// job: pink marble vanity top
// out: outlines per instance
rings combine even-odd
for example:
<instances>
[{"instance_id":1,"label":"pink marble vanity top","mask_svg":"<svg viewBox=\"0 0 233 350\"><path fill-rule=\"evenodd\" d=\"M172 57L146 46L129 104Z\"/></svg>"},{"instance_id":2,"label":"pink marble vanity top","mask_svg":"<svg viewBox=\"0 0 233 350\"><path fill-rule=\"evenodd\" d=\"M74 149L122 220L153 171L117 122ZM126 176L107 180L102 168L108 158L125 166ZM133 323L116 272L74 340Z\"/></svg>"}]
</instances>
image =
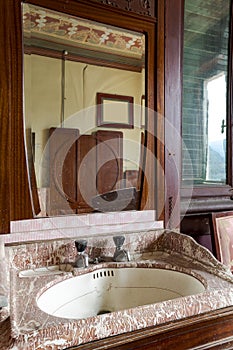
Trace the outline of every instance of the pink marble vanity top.
<instances>
[{"instance_id":1,"label":"pink marble vanity top","mask_svg":"<svg viewBox=\"0 0 233 350\"><path fill-rule=\"evenodd\" d=\"M5 338L5 343L1 349L21 349L25 350L38 349L48 349L52 350L65 349L72 346L115 335L178 320L233 305L233 279L227 268L220 264L208 251L197 244L189 237L173 232L167 231L163 234L147 233L147 238L154 239L154 243L149 245L151 249L143 249L135 251L131 251L132 261L125 263L106 262L95 265L91 265L86 269L74 269L74 271L65 271L61 274L55 275L20 277L19 273L26 268L25 260L29 255L25 254L25 250L35 249L32 246L11 248L9 252L11 293L10 294L10 318L6 320L2 326L2 334ZM48 284L52 285L67 278L71 278L75 275L85 273L103 267L116 267L120 268L131 267L163 268L191 274L199 279L205 285L205 291L199 294L183 297L154 304L141 306L129 309L77 320L65 319L48 315L39 309L36 302L38 295L43 292ZM35 248L41 250L41 245ZM64 261L62 267L66 270ZM36 261L32 262L38 266ZM11 333L9 337L9 327Z\"/></svg>"}]
</instances>

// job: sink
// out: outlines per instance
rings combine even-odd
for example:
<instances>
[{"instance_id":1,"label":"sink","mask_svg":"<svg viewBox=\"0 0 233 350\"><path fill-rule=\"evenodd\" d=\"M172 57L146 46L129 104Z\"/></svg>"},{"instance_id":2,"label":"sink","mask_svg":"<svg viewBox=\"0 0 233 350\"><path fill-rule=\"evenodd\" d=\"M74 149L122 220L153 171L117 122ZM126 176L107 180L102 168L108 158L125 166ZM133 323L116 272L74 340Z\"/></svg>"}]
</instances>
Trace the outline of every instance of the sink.
<instances>
[{"instance_id":1,"label":"sink","mask_svg":"<svg viewBox=\"0 0 233 350\"><path fill-rule=\"evenodd\" d=\"M45 290L37 299L37 304L40 309L46 313L58 317L76 319L81 319L107 313L160 302L190 295L201 293L205 291L204 285L196 278L188 274L166 269L154 268L100 268L100 269L77 276L60 282Z\"/></svg>"}]
</instances>

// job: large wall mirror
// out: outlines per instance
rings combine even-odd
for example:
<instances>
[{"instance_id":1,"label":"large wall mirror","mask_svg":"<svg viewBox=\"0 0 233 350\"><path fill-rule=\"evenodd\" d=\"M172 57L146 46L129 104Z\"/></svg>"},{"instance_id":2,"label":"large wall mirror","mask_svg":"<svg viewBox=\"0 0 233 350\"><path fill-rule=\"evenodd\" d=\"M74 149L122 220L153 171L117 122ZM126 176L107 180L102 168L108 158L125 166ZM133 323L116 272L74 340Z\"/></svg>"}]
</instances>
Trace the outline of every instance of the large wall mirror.
<instances>
[{"instance_id":1,"label":"large wall mirror","mask_svg":"<svg viewBox=\"0 0 233 350\"><path fill-rule=\"evenodd\" d=\"M148 79L154 63L154 21L146 23L138 19L127 22L125 15L107 17L103 14L85 11L85 5L78 6L75 0L64 12L62 6L53 1L30 1L22 4L24 121L25 125L26 151L32 192L34 216L49 216L110 211L155 209L154 190L155 181L154 144L154 116L152 112L154 108L153 75Z\"/></svg>"},{"instance_id":2,"label":"large wall mirror","mask_svg":"<svg viewBox=\"0 0 233 350\"><path fill-rule=\"evenodd\" d=\"M154 137L154 131L159 130L162 139L164 124L156 119L154 110L163 115L163 60L157 60L157 40L156 29L155 4L139 1L127 2L128 6L124 6L124 1L115 0L110 3L99 0L29 0L17 0L8 2L1 2L0 9L4 15L0 25L0 36L3 48L0 54L3 64L0 68L2 85L1 98L1 149L4 155L0 161L0 182L1 186L0 207L1 214L0 233L10 232L10 221L28 219L42 215L58 215L81 211L98 211L98 192L92 192L93 186L88 186L87 190L91 189L90 198L96 199L94 208L84 197L80 209L73 191L77 192L77 188L68 187L72 181L82 181L76 177L77 170L69 162L82 149L81 156L77 157L76 163L87 155L83 147L77 147L75 139L91 139L100 150L103 157L107 154L107 162L95 160L96 166L82 172L85 176L95 169L97 179L94 184L102 187L104 193L111 193L105 199L110 201L116 194L128 200L130 205L138 210L156 209L159 219L164 207L164 177L159 175L155 167L157 154L163 170L163 143ZM61 171L62 181L57 175L55 184L67 202L65 210L50 205L48 183L52 177L49 152L56 148L64 143L66 147L62 152L64 168L59 161L59 156L52 158ZM81 34L76 31L78 20L94 25L88 40L89 48L83 46ZM67 39L79 35L78 53L74 49L76 45L66 43ZM81 118L81 111L89 116L84 120L92 125L79 126L76 119ZM135 146L134 151L129 151L124 144L125 134ZM41 36L31 30L33 23L37 24L40 32L44 29L48 32ZM62 16L56 24L51 22L49 13ZM92 45L102 36L100 43L101 50L97 52ZM148 115L141 113L137 107L148 106ZM113 33L120 49L113 51ZM46 147L50 135L54 141L51 147ZM104 171L108 165L113 170L113 174ZM33 18L33 13L36 9L42 11ZM109 106L115 102L115 106L109 114ZM140 201L132 188L140 192ZM108 136L110 132L115 133L110 142ZM106 48L106 42L112 51L111 56ZM110 184L104 179L107 173L108 180L112 176ZM102 107L96 111L97 100ZM42 154L46 155L42 164L40 158ZM68 27L63 16L70 20ZM140 163L143 171L138 175ZM54 197L53 204L61 200ZM88 89L88 95L84 96L83 91ZM43 203L39 197L48 198ZM122 51L130 53L126 58ZM102 32L98 32L99 27L105 28ZM116 63L115 56L122 59ZM54 35L56 39L54 43L51 39ZM127 50L123 50L123 44L127 46ZM136 199L131 204L130 198ZM62 130L61 134L54 130ZM96 86L97 80L101 85Z\"/></svg>"}]
</instances>

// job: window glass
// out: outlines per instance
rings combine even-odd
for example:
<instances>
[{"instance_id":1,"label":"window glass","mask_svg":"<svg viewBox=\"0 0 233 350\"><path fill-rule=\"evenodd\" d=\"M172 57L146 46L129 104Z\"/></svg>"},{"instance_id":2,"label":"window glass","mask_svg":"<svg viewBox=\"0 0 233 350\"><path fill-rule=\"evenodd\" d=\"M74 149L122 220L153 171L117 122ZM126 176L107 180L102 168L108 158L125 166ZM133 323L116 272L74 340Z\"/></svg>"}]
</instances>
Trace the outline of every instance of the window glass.
<instances>
[{"instance_id":1,"label":"window glass","mask_svg":"<svg viewBox=\"0 0 233 350\"><path fill-rule=\"evenodd\" d=\"M185 0L184 35L183 76L183 95L182 118L182 136L186 150L188 150L189 157L185 156L186 152L183 152L183 163L182 172L183 183L206 184L220 183L225 184L227 179L226 168L226 151L227 143L226 138L227 110L226 106L227 94L229 24L230 16L230 0L208 0L204 1L198 0Z\"/></svg>"}]
</instances>

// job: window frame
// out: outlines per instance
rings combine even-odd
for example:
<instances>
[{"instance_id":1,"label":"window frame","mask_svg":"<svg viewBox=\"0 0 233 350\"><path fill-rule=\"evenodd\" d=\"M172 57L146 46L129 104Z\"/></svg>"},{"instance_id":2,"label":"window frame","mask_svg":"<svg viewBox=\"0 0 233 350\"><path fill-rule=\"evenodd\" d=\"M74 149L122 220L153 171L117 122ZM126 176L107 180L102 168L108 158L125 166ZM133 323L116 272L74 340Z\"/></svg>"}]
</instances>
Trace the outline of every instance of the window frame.
<instances>
[{"instance_id":1,"label":"window frame","mask_svg":"<svg viewBox=\"0 0 233 350\"><path fill-rule=\"evenodd\" d=\"M233 195L232 187L233 183L233 164L232 159L233 151L232 138L233 140L232 131L232 116L233 94L233 86L232 88L233 80L233 52L232 54L233 46L233 1L231 1L230 10L229 42L228 70L227 87L227 114L226 118L227 122L227 131L226 135L227 143L226 148L227 154L226 159L227 163L226 172L226 184L199 184L193 186L191 203L188 209L188 213L211 211L233 208L232 194ZM190 195L190 187L182 183L182 177L181 179L181 202L185 203L188 199ZM184 23L183 25L183 39L184 37ZM185 0L183 2L183 6L185 6ZM182 124L182 115L181 117L181 126ZM200 207L200 201L202 204Z\"/></svg>"}]
</instances>

